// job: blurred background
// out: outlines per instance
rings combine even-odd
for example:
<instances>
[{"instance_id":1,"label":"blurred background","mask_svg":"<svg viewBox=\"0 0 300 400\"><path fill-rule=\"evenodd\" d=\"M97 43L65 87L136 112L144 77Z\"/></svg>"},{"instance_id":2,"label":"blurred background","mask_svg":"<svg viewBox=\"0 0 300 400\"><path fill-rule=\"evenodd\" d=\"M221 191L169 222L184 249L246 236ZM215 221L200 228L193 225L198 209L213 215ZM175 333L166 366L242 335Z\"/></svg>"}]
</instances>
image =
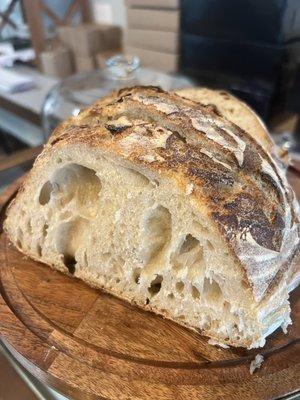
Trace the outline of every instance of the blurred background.
<instances>
[{"instance_id":1,"label":"blurred background","mask_svg":"<svg viewBox=\"0 0 300 400\"><path fill-rule=\"evenodd\" d=\"M159 85L168 90L195 85L227 90L248 103L258 114L268 127L276 142L285 149L290 150L295 160L299 159L300 127L299 119L300 101L300 0L294 0L51 0L0 0L0 199L8 185L27 171L50 133L60 121L71 115L76 115L83 108L112 89L137 84ZM27 376L3 348L0 354L0 400L46 398L58 398L55 394L40 386L34 378Z\"/></svg>"}]
</instances>

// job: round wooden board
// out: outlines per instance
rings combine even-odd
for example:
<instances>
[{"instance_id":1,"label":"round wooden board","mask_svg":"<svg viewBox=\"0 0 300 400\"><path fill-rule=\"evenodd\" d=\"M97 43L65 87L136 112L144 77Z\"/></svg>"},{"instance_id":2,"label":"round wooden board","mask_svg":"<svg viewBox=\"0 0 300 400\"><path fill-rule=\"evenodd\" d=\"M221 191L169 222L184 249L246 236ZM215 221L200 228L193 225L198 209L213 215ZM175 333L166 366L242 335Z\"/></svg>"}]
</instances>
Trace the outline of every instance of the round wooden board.
<instances>
[{"instance_id":1,"label":"round wooden board","mask_svg":"<svg viewBox=\"0 0 300 400\"><path fill-rule=\"evenodd\" d=\"M242 349L221 349L207 344L207 339L169 321L138 309L109 295L90 288L78 280L53 271L48 267L26 258L10 245L3 231L0 237L0 334L4 343L22 365L40 380L73 399L107 399L114 400L143 399L147 400L200 399L210 400L275 399L300 390L300 287L291 294L293 325L289 327L287 336L278 330L268 340L265 348L253 351ZM261 368L251 376L249 372L249 364L258 352L266 358ZM16 189L18 183L14 183L3 198L8 203L8 198ZM298 185L299 178L294 174L294 184ZM3 206L1 223L2 227L4 210Z\"/></svg>"}]
</instances>

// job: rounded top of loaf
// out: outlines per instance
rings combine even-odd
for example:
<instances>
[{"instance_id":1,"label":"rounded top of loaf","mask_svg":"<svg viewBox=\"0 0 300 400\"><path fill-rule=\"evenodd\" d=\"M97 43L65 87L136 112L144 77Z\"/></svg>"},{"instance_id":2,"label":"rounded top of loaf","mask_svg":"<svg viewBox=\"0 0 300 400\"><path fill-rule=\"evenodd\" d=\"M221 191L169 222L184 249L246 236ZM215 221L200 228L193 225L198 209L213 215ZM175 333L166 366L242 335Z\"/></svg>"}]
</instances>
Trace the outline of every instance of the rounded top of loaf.
<instances>
[{"instance_id":1,"label":"rounded top of loaf","mask_svg":"<svg viewBox=\"0 0 300 400\"><path fill-rule=\"evenodd\" d=\"M176 93L181 96L199 103L206 105L214 105L221 114L230 121L234 123L247 132L270 153L274 152L275 145L264 123L258 115L246 104L228 92L223 90L215 90L204 87L199 88L189 88L177 90Z\"/></svg>"},{"instance_id":2,"label":"rounded top of loaf","mask_svg":"<svg viewBox=\"0 0 300 400\"><path fill-rule=\"evenodd\" d=\"M76 117L71 118L59 126L54 132L46 146L46 153L56 147L79 143L99 148L113 156L119 156L144 169L153 171L170 179L211 219L228 244L228 249L233 253L243 269L247 283L251 286L255 298L258 302L279 283L288 271L294 268L293 261L299 247L299 232L298 205L293 192L283 172L267 149L254 139L250 134L223 116L213 104L205 105L182 97L174 93L169 93L155 87L132 87L115 92L84 110Z\"/></svg>"}]
</instances>

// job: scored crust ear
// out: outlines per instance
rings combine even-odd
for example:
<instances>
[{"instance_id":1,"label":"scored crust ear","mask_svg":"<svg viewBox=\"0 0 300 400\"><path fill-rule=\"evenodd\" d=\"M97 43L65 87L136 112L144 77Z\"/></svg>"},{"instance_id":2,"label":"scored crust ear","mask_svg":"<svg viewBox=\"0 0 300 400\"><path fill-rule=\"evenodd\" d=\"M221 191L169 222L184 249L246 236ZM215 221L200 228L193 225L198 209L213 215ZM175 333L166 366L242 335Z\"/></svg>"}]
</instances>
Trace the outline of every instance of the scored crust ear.
<instances>
[{"instance_id":1,"label":"scored crust ear","mask_svg":"<svg viewBox=\"0 0 300 400\"><path fill-rule=\"evenodd\" d=\"M220 113L229 120L233 122L251 135L256 140L268 151L272 154L274 151L275 145L265 125L261 119L248 105L226 91L222 90L215 90L204 87L205 88L192 88L182 89L175 91L178 95L197 102L207 105L212 105L216 106Z\"/></svg>"}]
</instances>

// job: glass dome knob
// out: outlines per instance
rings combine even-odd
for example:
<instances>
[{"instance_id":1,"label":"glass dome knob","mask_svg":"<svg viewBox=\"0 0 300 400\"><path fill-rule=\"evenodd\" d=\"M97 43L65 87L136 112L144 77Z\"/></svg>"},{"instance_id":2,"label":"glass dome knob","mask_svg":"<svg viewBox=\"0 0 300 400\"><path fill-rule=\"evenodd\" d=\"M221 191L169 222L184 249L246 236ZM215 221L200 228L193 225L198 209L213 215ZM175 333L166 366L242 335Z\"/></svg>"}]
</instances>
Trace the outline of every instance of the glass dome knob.
<instances>
[{"instance_id":1,"label":"glass dome knob","mask_svg":"<svg viewBox=\"0 0 300 400\"><path fill-rule=\"evenodd\" d=\"M117 79L127 79L133 77L134 73L140 66L140 59L136 56L118 54L106 60L106 65L109 72L112 78Z\"/></svg>"}]
</instances>

